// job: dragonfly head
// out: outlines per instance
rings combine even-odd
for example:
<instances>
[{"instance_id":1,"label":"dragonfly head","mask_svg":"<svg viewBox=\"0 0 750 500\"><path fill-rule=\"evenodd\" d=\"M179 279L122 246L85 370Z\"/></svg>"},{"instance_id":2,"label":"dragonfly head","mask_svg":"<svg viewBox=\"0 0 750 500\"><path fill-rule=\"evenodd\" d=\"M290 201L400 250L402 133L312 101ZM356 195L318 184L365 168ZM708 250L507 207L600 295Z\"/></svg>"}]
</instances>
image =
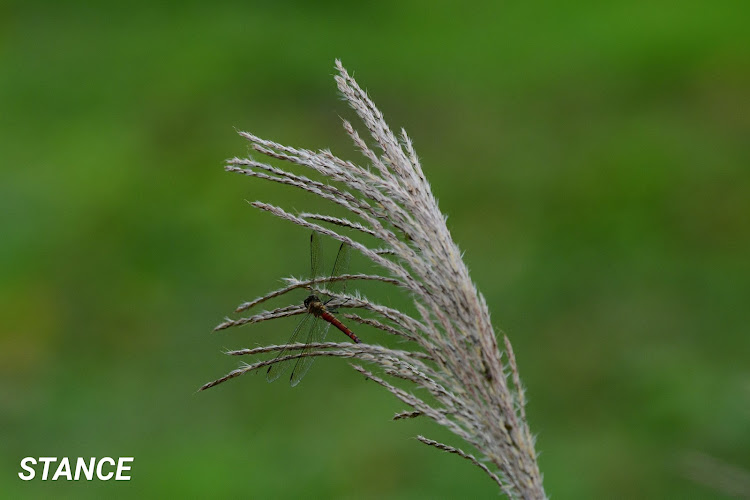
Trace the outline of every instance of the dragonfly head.
<instances>
[{"instance_id":1,"label":"dragonfly head","mask_svg":"<svg viewBox=\"0 0 750 500\"><path fill-rule=\"evenodd\" d=\"M317 295L313 294L311 294L304 300L304 304L305 308L309 309L311 304L315 303L319 303L321 302Z\"/></svg>"}]
</instances>

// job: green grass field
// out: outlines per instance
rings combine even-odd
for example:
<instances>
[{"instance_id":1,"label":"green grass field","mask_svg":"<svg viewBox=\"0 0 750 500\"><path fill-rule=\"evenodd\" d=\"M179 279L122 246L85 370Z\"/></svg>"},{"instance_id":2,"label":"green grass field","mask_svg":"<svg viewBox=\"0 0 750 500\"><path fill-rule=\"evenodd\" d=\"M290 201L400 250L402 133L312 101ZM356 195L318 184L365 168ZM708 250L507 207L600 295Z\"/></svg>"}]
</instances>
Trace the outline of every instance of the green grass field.
<instances>
[{"instance_id":1,"label":"green grass field","mask_svg":"<svg viewBox=\"0 0 750 500\"><path fill-rule=\"evenodd\" d=\"M319 360L298 388L250 375L198 395L196 388L238 366L221 351L288 339L294 319L211 334L211 329L240 303L279 286L281 277L307 273L307 232L251 208L244 200L266 200L296 211L329 209L305 193L222 172L223 159L248 153L235 128L301 147L326 148L362 164L340 126L340 117L355 118L336 93L333 63L338 57L381 108L392 128L406 127L479 289L487 298L496 328L506 331L513 343L530 401L528 411L548 494L553 498L722 498L750 476L750 146L750 42L746 2L509 4L482 2L458 9L449 3L305 4L197 3L100 5L95 2L11 2L0 7L0 489L7 498L193 497L305 498L497 498L495 485L468 463L412 440L416 433L461 446L460 442L429 421L389 421L402 408L393 397L355 373L342 360ZM131 482L20 481L19 462L25 456L134 456ZM707 466L713 461L745 471L732 480ZM358 331L366 342L384 342L377 330ZM352 271L371 270L361 256L352 261ZM381 299L402 305L407 298L387 293Z\"/></svg>"}]
</instances>

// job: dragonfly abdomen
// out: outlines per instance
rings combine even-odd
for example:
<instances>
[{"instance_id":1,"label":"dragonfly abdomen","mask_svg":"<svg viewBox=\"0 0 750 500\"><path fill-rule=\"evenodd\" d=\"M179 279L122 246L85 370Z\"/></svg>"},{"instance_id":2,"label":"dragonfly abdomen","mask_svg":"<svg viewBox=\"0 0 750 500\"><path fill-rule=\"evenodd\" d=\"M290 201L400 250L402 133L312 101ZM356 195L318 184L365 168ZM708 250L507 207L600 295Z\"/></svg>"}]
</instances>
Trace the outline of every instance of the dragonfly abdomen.
<instances>
[{"instance_id":1,"label":"dragonfly abdomen","mask_svg":"<svg viewBox=\"0 0 750 500\"><path fill-rule=\"evenodd\" d=\"M361 340L349 329L334 316L329 312L324 310L320 313L320 317L331 324L337 328L349 337L356 343L361 343Z\"/></svg>"}]
</instances>

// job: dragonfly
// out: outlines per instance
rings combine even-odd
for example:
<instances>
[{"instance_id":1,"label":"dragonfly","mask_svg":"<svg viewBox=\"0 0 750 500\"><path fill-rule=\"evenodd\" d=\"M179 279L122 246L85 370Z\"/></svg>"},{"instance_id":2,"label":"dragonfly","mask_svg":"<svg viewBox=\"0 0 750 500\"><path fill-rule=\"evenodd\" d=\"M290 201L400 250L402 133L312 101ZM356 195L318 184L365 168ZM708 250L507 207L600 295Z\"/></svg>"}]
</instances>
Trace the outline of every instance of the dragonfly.
<instances>
[{"instance_id":1,"label":"dragonfly","mask_svg":"<svg viewBox=\"0 0 750 500\"><path fill-rule=\"evenodd\" d=\"M314 361L314 357L308 355L312 350L311 344L323 342L331 324L345 334L355 343L361 343L360 339L334 316L327 305L334 297L331 297L324 301L312 291L303 303L307 313L294 330L287 345L296 343L302 334L306 334L305 347L301 353L301 357L271 364L267 371L267 382L272 382L279 378L291 364L295 364L289 379L291 386L296 386L308 371ZM350 262L351 248L347 243L341 243L332 270L331 277L339 276L346 273ZM321 266L320 259L320 240L316 232L312 232L310 242L311 270L311 278L317 277ZM343 294L346 288L346 280L326 282L326 288L334 294ZM276 360L290 354L289 348L285 348L277 355Z\"/></svg>"}]
</instances>

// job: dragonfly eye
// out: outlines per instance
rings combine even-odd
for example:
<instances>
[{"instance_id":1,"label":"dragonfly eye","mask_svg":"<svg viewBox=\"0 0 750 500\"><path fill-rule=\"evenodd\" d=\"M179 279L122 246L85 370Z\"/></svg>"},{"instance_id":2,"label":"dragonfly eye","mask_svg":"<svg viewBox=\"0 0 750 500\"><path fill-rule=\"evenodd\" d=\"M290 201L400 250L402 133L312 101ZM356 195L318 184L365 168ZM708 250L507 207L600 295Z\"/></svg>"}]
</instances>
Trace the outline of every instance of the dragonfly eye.
<instances>
[{"instance_id":1,"label":"dragonfly eye","mask_svg":"<svg viewBox=\"0 0 750 500\"><path fill-rule=\"evenodd\" d=\"M307 309L308 308L312 302L319 302L319 298L315 295L311 293L304 301L304 305Z\"/></svg>"}]
</instances>

